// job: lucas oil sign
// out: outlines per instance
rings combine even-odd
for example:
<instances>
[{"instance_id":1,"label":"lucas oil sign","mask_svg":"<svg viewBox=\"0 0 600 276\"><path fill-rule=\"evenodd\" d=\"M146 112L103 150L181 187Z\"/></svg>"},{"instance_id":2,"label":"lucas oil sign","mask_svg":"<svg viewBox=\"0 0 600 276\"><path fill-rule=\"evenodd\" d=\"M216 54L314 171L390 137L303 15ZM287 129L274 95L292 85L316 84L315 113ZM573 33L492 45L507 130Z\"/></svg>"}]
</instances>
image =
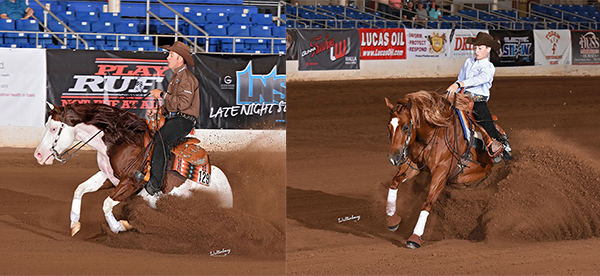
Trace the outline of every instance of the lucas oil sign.
<instances>
[{"instance_id":1,"label":"lucas oil sign","mask_svg":"<svg viewBox=\"0 0 600 276\"><path fill-rule=\"evenodd\" d=\"M359 31L361 42L361 59L365 60L382 59L406 59L405 29L396 28L394 29L359 29Z\"/></svg>"}]
</instances>

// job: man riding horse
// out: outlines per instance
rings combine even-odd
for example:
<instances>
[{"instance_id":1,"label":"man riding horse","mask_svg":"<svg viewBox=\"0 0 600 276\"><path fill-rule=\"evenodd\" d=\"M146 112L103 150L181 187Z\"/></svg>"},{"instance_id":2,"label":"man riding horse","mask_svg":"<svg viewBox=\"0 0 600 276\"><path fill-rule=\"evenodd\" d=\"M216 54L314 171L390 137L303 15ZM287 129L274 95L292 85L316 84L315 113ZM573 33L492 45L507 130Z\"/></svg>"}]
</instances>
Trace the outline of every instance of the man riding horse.
<instances>
[{"instance_id":1,"label":"man riding horse","mask_svg":"<svg viewBox=\"0 0 600 276\"><path fill-rule=\"evenodd\" d=\"M165 173L168 156L174 143L188 135L194 126L200 110L199 87L198 81L194 74L188 70L186 65L194 66L194 61L190 53L189 47L180 41L176 41L172 46L162 46L162 48L170 51L167 59L169 68L173 71L173 75L168 87L166 93L159 89L155 89L150 92L153 97L157 98L163 98L165 103L164 107L166 122L155 135L154 140L154 147L151 165L151 174L150 178L145 186L146 191L151 195L154 195L161 190ZM137 182L143 181L144 174L136 170L135 175ZM148 114L151 115L157 110L149 110Z\"/></svg>"}]
</instances>

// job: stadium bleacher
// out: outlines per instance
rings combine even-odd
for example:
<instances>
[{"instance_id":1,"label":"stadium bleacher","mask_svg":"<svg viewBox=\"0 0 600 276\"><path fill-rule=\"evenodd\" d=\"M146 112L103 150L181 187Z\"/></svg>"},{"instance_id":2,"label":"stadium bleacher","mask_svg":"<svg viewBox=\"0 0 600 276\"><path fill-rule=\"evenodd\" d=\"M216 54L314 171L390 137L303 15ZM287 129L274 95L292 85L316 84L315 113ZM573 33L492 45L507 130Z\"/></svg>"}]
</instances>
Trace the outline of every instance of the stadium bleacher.
<instances>
[{"instance_id":1,"label":"stadium bleacher","mask_svg":"<svg viewBox=\"0 0 600 276\"><path fill-rule=\"evenodd\" d=\"M368 12L363 12L355 6L325 5L301 5L297 6L291 5L286 6L287 28L396 28L400 27L413 28L427 28L444 29L461 28L468 29L472 28L483 29L512 29L516 30L531 29L597 29L600 22L600 14L594 5L544 5L531 2L529 12L514 10L501 10L493 11L481 10L462 4L455 4L459 11L453 14L448 10L443 10L443 14L439 21L430 21L424 26L413 21L403 21L396 15L389 14L365 8Z\"/></svg>"},{"instance_id":2,"label":"stadium bleacher","mask_svg":"<svg viewBox=\"0 0 600 276\"><path fill-rule=\"evenodd\" d=\"M213 52L221 51L241 53L284 53L285 49L280 46L280 38L284 38L285 30L285 23L278 22L277 16L269 13L259 13L258 6L246 5L241 0L189 0L165 1L169 7L155 2L151 3L149 11L156 15L160 20L151 15L148 24L146 20L146 1L136 0L121 2L120 13L107 12L107 1L76 1L44 0L40 2L51 11L58 19L44 12L44 8L34 1L30 1L30 7L35 10L34 15L39 20L0 20L0 47L81 48L86 47L68 28L79 34L88 44L88 49L155 50L157 45L167 44L159 40L183 35L192 41L196 41L198 46ZM197 29L185 20L170 10L172 9L179 13L201 29ZM264 41L260 43L246 43L251 38ZM58 39L54 38L50 33L58 34ZM177 35L172 29L179 31ZM239 40L238 45L233 42ZM206 37L206 32L210 37Z\"/></svg>"}]
</instances>

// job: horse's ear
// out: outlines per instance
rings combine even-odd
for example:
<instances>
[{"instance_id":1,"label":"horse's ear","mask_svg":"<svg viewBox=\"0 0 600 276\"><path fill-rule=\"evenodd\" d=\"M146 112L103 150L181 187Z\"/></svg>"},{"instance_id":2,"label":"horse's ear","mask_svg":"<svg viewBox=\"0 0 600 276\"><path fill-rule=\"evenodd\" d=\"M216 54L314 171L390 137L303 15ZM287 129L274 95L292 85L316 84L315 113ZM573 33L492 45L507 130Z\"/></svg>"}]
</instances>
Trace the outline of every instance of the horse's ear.
<instances>
[{"instance_id":1,"label":"horse's ear","mask_svg":"<svg viewBox=\"0 0 600 276\"><path fill-rule=\"evenodd\" d=\"M386 104L390 109L391 110L395 107L387 98L386 96L385 100Z\"/></svg>"},{"instance_id":2,"label":"horse's ear","mask_svg":"<svg viewBox=\"0 0 600 276\"><path fill-rule=\"evenodd\" d=\"M54 110L55 107L56 106L47 101L47 104L50 109L50 110Z\"/></svg>"}]
</instances>

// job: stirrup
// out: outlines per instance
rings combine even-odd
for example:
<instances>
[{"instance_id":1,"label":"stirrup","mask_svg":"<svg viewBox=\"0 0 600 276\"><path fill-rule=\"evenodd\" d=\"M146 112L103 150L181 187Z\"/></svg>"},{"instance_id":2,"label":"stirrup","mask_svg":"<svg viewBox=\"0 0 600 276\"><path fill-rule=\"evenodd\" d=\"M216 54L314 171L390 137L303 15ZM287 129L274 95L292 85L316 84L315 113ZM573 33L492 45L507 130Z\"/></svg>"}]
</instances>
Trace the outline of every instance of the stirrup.
<instances>
[{"instance_id":1,"label":"stirrup","mask_svg":"<svg viewBox=\"0 0 600 276\"><path fill-rule=\"evenodd\" d=\"M491 156L489 157L495 158L499 156L503 151L503 145L499 142L495 140L493 140L490 142L491 143L487 145L488 153ZM493 148L496 147L496 149Z\"/></svg>"}]
</instances>

